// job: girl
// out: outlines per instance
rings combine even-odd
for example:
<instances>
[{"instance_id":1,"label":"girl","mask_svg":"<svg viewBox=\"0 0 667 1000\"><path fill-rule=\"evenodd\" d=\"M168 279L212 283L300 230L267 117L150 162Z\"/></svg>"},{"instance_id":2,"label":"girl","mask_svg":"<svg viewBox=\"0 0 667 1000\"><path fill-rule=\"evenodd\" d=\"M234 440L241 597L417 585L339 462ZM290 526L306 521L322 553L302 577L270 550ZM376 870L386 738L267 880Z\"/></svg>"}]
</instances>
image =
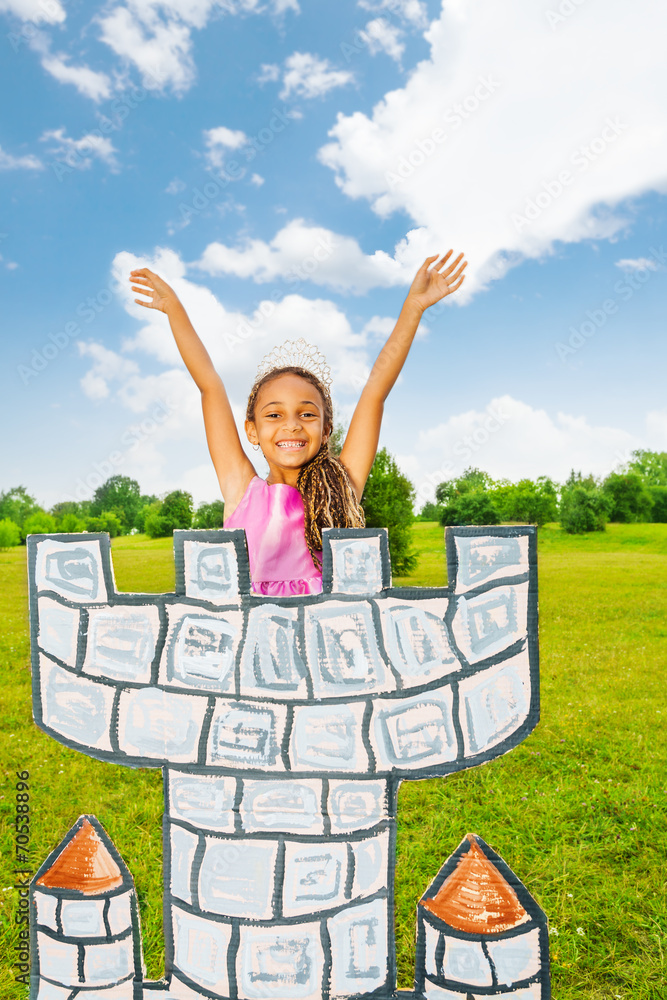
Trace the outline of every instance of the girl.
<instances>
[{"instance_id":1,"label":"girl","mask_svg":"<svg viewBox=\"0 0 667 1000\"><path fill-rule=\"evenodd\" d=\"M329 389L329 370L319 352L303 341L287 342L264 359L248 400L244 432L255 449L262 451L270 469L266 481L259 478L243 448L223 383L174 290L149 268L135 269L129 275L133 290L151 298L149 302L136 298L134 302L166 313L181 356L200 391L207 441L225 503L225 528L245 528L254 593L273 597L317 593L322 589L321 565L322 527L363 527L364 517L360 501L377 450L384 403L403 366L425 309L461 286L466 265L462 253L450 264L451 250L440 259L438 254L426 259L413 280L394 329L377 358L356 406L339 459L330 454L328 442L333 429L333 411Z\"/></svg>"}]
</instances>

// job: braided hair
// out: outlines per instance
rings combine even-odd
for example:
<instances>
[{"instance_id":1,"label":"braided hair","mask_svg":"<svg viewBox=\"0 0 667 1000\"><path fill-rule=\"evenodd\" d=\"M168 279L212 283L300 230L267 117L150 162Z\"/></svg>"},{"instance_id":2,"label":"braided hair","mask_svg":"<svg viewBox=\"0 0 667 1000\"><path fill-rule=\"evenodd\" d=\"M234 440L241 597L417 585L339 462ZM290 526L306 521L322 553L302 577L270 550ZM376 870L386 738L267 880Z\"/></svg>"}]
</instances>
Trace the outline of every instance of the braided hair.
<instances>
[{"instance_id":1,"label":"braided hair","mask_svg":"<svg viewBox=\"0 0 667 1000\"><path fill-rule=\"evenodd\" d=\"M305 539L315 567L321 570L321 562L317 555L322 549L322 529L328 527L365 527L364 513L356 497L347 471L338 458L330 453L328 440L323 442L317 455L302 467L298 475L297 486L303 498ZM282 375L293 374L305 379L317 389L323 401L325 427L333 428L333 408L329 392L316 375L306 369L296 366L286 366L269 372L256 382L251 391L247 404L246 419L254 423L256 401L259 390L269 382Z\"/></svg>"}]
</instances>

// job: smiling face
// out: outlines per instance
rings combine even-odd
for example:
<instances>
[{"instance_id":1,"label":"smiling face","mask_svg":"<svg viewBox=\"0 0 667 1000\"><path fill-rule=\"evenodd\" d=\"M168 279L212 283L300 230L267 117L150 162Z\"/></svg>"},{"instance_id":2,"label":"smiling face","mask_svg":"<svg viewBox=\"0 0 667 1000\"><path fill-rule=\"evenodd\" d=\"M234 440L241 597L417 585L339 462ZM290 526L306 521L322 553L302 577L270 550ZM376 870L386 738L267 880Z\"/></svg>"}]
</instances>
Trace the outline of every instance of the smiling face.
<instances>
[{"instance_id":1,"label":"smiling face","mask_svg":"<svg viewBox=\"0 0 667 1000\"><path fill-rule=\"evenodd\" d=\"M245 426L247 435L252 444L259 444L271 470L271 478L284 481L294 478L292 472L296 473L316 456L331 430L329 419L321 393L309 380L294 373L284 373L262 384L257 394L254 406L254 419L247 419Z\"/></svg>"}]
</instances>

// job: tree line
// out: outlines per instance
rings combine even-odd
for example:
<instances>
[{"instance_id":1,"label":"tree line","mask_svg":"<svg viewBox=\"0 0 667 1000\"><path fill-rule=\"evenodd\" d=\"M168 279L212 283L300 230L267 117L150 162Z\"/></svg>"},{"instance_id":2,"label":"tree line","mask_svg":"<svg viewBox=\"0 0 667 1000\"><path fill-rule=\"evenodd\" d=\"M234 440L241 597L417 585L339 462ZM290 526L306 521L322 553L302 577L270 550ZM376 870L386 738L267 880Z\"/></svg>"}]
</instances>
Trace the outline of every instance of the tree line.
<instances>
[{"instance_id":1,"label":"tree line","mask_svg":"<svg viewBox=\"0 0 667 1000\"><path fill-rule=\"evenodd\" d=\"M558 521L566 532L575 533L604 530L607 523L667 522L667 453L636 449L624 466L602 478L573 471L564 484L558 484L546 476L514 482L505 479L495 480L479 469L469 468L459 477L442 482L435 488L436 500L424 505L419 516L422 520L439 521L442 525L520 523L544 524Z\"/></svg>"},{"instance_id":2,"label":"tree line","mask_svg":"<svg viewBox=\"0 0 667 1000\"><path fill-rule=\"evenodd\" d=\"M176 529L215 529L224 526L224 502L220 499L199 504L195 509L191 493L181 490L172 491L160 497L143 494L139 482L129 477L117 474L98 487L91 500L58 502L47 511L21 485L0 493L0 548L18 545L30 534L67 533L107 531L111 537L140 532L154 538L169 536ZM413 569L416 561L410 547L410 528L414 519L415 492L411 483L400 471L394 459L384 448L377 455L362 497L367 526L388 527L390 552L395 573L405 573ZM343 432L334 435L334 449L339 452Z\"/></svg>"},{"instance_id":3,"label":"tree line","mask_svg":"<svg viewBox=\"0 0 667 1000\"><path fill-rule=\"evenodd\" d=\"M637 450L624 467L602 479L575 471L560 486L547 476L516 481L494 480L486 473L473 468L436 486L436 501L424 504L417 518L445 525L519 523L545 524L558 521L566 532L602 531L609 521L625 522L654 521L667 522L667 452ZM89 501L63 501L46 510L21 485L0 493L0 549L23 543L28 534L107 531L111 536L142 532L152 538L170 536L174 529L215 529L224 526L224 504L221 498L194 506L191 493L178 489L160 497L142 493L139 482L129 477L115 474L99 487ZM411 529L414 519L415 489L386 448L379 449L361 499L368 527L387 527L393 571L399 576L413 571L417 560L411 546ZM338 451L343 434L338 429L333 438L334 451Z\"/></svg>"}]
</instances>

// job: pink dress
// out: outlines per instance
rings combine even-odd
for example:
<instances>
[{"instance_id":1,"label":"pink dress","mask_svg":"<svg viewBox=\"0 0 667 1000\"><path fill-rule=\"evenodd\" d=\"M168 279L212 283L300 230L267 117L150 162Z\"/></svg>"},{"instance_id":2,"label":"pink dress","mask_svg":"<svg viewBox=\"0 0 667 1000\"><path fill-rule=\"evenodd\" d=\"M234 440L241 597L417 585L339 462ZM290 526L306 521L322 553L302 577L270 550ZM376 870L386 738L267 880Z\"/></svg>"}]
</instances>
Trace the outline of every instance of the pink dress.
<instances>
[{"instance_id":1,"label":"pink dress","mask_svg":"<svg viewBox=\"0 0 667 1000\"><path fill-rule=\"evenodd\" d=\"M283 597L320 593L322 589L322 575L315 567L305 541L303 500L298 488L285 484L270 484L255 475L250 482L241 501L224 523L225 529L244 528L246 533L253 593L265 596Z\"/></svg>"}]
</instances>

